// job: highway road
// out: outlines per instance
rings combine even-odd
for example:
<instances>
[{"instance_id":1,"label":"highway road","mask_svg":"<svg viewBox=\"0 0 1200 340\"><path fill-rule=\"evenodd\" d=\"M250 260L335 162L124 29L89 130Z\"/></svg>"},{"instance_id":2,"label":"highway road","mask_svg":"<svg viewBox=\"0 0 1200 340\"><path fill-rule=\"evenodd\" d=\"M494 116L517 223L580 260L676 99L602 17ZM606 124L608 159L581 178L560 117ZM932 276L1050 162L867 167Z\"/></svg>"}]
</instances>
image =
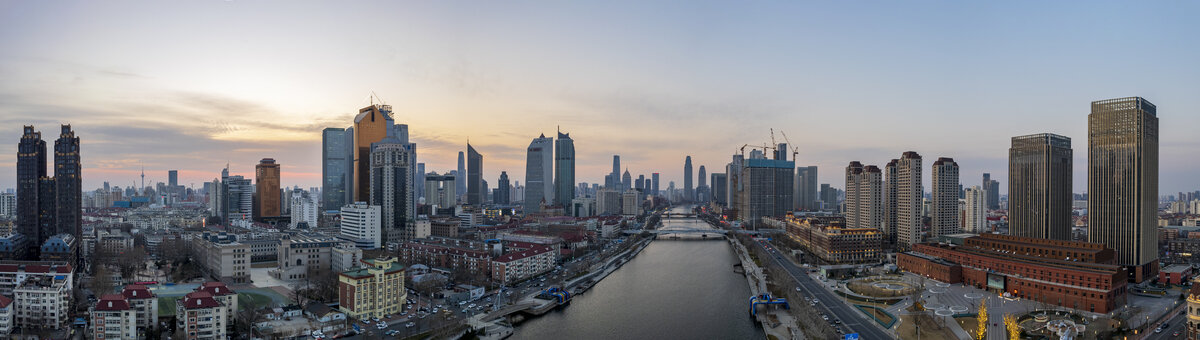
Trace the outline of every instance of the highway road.
<instances>
[{"instance_id":1,"label":"highway road","mask_svg":"<svg viewBox=\"0 0 1200 340\"><path fill-rule=\"evenodd\" d=\"M1169 327L1163 329L1163 331L1158 333L1152 333L1145 339L1152 340L1181 339L1185 338L1186 316L1177 313L1167 322ZM1179 336L1173 335L1178 331Z\"/></svg>"},{"instance_id":2,"label":"highway road","mask_svg":"<svg viewBox=\"0 0 1200 340\"><path fill-rule=\"evenodd\" d=\"M842 321L845 328L851 333L858 333L860 339L872 340L881 339L895 339L892 335L875 325L870 324L875 322L846 303L838 296L827 289L820 286L822 283L814 280L808 276L806 269L798 266L792 262L784 258L776 251L770 259L775 261L789 273L798 283L807 296L816 298L820 301L817 305L819 310L823 311L828 315ZM753 242L756 247L765 247L759 242ZM801 300L793 303L806 303Z\"/></svg>"}]
</instances>

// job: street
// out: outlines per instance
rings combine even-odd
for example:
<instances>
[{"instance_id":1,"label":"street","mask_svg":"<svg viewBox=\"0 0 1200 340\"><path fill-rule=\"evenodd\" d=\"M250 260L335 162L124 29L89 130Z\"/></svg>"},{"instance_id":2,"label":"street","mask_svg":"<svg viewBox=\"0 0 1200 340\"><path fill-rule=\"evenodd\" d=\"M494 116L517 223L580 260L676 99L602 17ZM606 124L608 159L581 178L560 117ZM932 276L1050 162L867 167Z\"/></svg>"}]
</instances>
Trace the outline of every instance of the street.
<instances>
[{"instance_id":1,"label":"street","mask_svg":"<svg viewBox=\"0 0 1200 340\"><path fill-rule=\"evenodd\" d=\"M835 317L843 322L844 327L849 329L849 333L858 333L860 339L891 339L894 338L880 327L873 325L875 321L871 320L851 306L844 302L840 297L819 285L823 284L812 280L808 275L805 269L797 266L791 261L781 259L782 256L772 252L771 258L783 267L805 292L808 296L816 298L821 301L817 305L829 315ZM752 242L754 246L766 249L760 242ZM794 303L803 303L801 300Z\"/></svg>"}]
</instances>

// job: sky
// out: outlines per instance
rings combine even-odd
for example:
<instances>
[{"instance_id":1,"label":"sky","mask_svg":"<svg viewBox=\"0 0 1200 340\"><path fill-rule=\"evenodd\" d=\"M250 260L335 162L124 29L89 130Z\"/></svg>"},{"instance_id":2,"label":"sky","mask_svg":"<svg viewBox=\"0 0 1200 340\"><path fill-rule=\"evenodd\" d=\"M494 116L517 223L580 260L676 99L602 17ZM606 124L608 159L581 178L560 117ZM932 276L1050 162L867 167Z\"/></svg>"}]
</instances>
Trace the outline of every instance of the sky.
<instances>
[{"instance_id":1,"label":"sky","mask_svg":"<svg viewBox=\"0 0 1200 340\"><path fill-rule=\"evenodd\" d=\"M502 170L523 183L525 150L532 138L560 129L575 138L578 182L602 182L616 153L633 175L661 172L663 189L670 180L681 186L685 156L717 173L743 145L786 140L796 147L798 165L819 165L820 182L843 187L842 171L849 161L880 165L910 149L926 157L926 169L938 157L953 157L960 165L963 185L978 185L983 171L992 173L1006 191L1007 150L1012 136L1048 132L1070 136L1075 150L1074 192L1086 192L1087 120L1091 101L1140 95L1157 105L1160 119L1160 194L1199 189L1200 137L1193 129L1200 124L1200 25L1196 2L959 2L829 1L801 2L633 1L562 2L486 1L371 2L215 1L174 2L0 1L0 141L0 189L15 187L15 153L23 125L34 125L52 145L58 123L71 123L81 139L84 188L134 185L143 166L147 183L166 181L167 170L179 169L181 184L201 187L229 163L232 173L250 176L260 158L274 158L281 164L283 185L320 186L320 129L350 126L356 110L370 104L372 93L395 109L397 122L408 124L427 172L452 170L467 140L484 155L484 177L493 185Z\"/></svg>"}]
</instances>

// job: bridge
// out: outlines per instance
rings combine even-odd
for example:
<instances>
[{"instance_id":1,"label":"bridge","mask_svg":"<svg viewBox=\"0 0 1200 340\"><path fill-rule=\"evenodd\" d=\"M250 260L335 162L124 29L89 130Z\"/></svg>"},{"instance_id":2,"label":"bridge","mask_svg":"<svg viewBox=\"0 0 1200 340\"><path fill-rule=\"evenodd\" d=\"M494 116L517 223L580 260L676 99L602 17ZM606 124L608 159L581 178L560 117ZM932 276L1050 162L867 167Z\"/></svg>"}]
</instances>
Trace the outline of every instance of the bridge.
<instances>
[{"instance_id":1,"label":"bridge","mask_svg":"<svg viewBox=\"0 0 1200 340\"><path fill-rule=\"evenodd\" d=\"M629 234L638 234L645 232L656 235L675 234L719 234L723 235L728 233L728 230L716 229L683 228L661 228L663 229L645 230L626 230L622 233Z\"/></svg>"},{"instance_id":2,"label":"bridge","mask_svg":"<svg viewBox=\"0 0 1200 340\"><path fill-rule=\"evenodd\" d=\"M676 213L668 212L662 214L663 218L694 218L698 216L694 213Z\"/></svg>"}]
</instances>

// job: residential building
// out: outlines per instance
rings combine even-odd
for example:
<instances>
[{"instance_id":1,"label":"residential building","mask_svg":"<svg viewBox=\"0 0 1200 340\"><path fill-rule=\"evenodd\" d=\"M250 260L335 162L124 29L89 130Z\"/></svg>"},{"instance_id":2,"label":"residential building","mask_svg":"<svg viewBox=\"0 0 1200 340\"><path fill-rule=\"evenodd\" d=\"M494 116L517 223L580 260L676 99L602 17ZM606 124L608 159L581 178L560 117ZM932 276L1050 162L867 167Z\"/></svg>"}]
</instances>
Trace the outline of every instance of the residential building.
<instances>
[{"instance_id":1,"label":"residential building","mask_svg":"<svg viewBox=\"0 0 1200 340\"><path fill-rule=\"evenodd\" d=\"M959 167L952 158L941 157L933 163L932 174L932 183L930 215L931 219L930 226L930 236L935 237L959 233L961 232L958 203L960 194Z\"/></svg>"},{"instance_id":2,"label":"residential building","mask_svg":"<svg viewBox=\"0 0 1200 340\"><path fill-rule=\"evenodd\" d=\"M1089 116L1088 183L1088 241L1106 245L1118 253L1118 264L1125 266L1131 282L1142 282L1155 276L1158 269L1158 250L1155 232L1158 212L1158 122L1155 105L1140 97L1129 97L1092 102Z\"/></svg>"},{"instance_id":3,"label":"residential building","mask_svg":"<svg viewBox=\"0 0 1200 340\"><path fill-rule=\"evenodd\" d=\"M983 188L987 193L987 209L992 210L996 210L1000 208L999 199L999 185L998 181L991 179L990 173L983 173L983 177L982 182Z\"/></svg>"},{"instance_id":4,"label":"residential building","mask_svg":"<svg viewBox=\"0 0 1200 340\"><path fill-rule=\"evenodd\" d=\"M380 220L382 243L395 242L412 238L412 228L415 217L415 210L412 178L409 158L410 154L405 148L406 144L389 133L386 137L372 145L370 167L370 206L380 206Z\"/></svg>"},{"instance_id":5,"label":"residential building","mask_svg":"<svg viewBox=\"0 0 1200 340\"><path fill-rule=\"evenodd\" d=\"M805 166L797 168L795 183L796 192L794 194L796 202L796 210L801 211L816 211L820 209L818 202L818 180L817 178L818 170L817 166ZM715 190L716 183L715 180L712 182ZM714 198L716 196L714 189Z\"/></svg>"},{"instance_id":6,"label":"residential building","mask_svg":"<svg viewBox=\"0 0 1200 340\"><path fill-rule=\"evenodd\" d=\"M882 229L884 222L883 183L882 173L878 167L873 165L864 166L857 161L852 161L846 169L846 226L854 228L867 228Z\"/></svg>"},{"instance_id":7,"label":"residential building","mask_svg":"<svg viewBox=\"0 0 1200 340\"><path fill-rule=\"evenodd\" d=\"M412 264L422 264L436 268L443 268L455 271L463 270L473 276L486 276L490 274L492 261L491 256L488 252L467 247L430 242L426 243L413 241L404 243L399 250L399 257L402 262Z\"/></svg>"},{"instance_id":8,"label":"residential building","mask_svg":"<svg viewBox=\"0 0 1200 340\"><path fill-rule=\"evenodd\" d=\"M712 192L713 202L719 205L723 206L727 203L728 187L727 178L725 173L712 173L710 182L712 187Z\"/></svg>"},{"instance_id":9,"label":"residential building","mask_svg":"<svg viewBox=\"0 0 1200 340\"><path fill-rule=\"evenodd\" d=\"M365 266L361 268L340 272L338 286L340 311L355 319L381 318L385 315L402 313L402 308L406 300L405 279L405 267L397 262L395 258L385 258L381 259L365 259L361 261Z\"/></svg>"},{"instance_id":10,"label":"residential building","mask_svg":"<svg viewBox=\"0 0 1200 340\"><path fill-rule=\"evenodd\" d=\"M137 329L138 316L122 294L109 294L101 296L98 302L90 311L93 339L110 339L133 340L139 339L139 333Z\"/></svg>"},{"instance_id":11,"label":"residential building","mask_svg":"<svg viewBox=\"0 0 1200 340\"><path fill-rule=\"evenodd\" d=\"M1049 133L1012 137L1009 153L1008 212L1009 231L1010 235L1063 240L1069 240L1071 236L1072 214L1072 189L1073 155L1070 138Z\"/></svg>"},{"instance_id":12,"label":"residential building","mask_svg":"<svg viewBox=\"0 0 1200 340\"><path fill-rule=\"evenodd\" d=\"M596 210L599 215L619 214L621 211L620 201L621 199L620 194L617 190L609 188L603 188L597 191L596 206Z\"/></svg>"},{"instance_id":13,"label":"residential building","mask_svg":"<svg viewBox=\"0 0 1200 340\"><path fill-rule=\"evenodd\" d=\"M71 313L70 304L72 297L72 291L71 280L69 274L51 276L41 275L25 277L13 290L14 302L17 307L15 325L25 328L47 328L60 329L68 327L69 317Z\"/></svg>"},{"instance_id":14,"label":"residential building","mask_svg":"<svg viewBox=\"0 0 1200 340\"><path fill-rule=\"evenodd\" d=\"M743 160L742 166L738 167L740 171L736 205L738 218L749 227L756 228L761 222L763 217L781 217L794 207L793 200L794 162L780 159L751 158Z\"/></svg>"},{"instance_id":15,"label":"residential building","mask_svg":"<svg viewBox=\"0 0 1200 340\"><path fill-rule=\"evenodd\" d=\"M197 259L202 270L212 279L228 282L241 283L250 283L250 246L243 243L237 242L237 237L223 233L214 234L205 232L192 239L193 258Z\"/></svg>"},{"instance_id":16,"label":"residential building","mask_svg":"<svg viewBox=\"0 0 1200 340\"><path fill-rule=\"evenodd\" d=\"M491 263L491 277L493 281L503 284L509 284L517 282L536 276L554 269L557 261L557 249L546 246L535 245L527 249L504 254L493 259Z\"/></svg>"},{"instance_id":17,"label":"residential building","mask_svg":"<svg viewBox=\"0 0 1200 340\"><path fill-rule=\"evenodd\" d=\"M318 227L318 218L319 212L317 203L311 195L306 191L297 188L291 191L290 196L290 207L289 211L290 221L290 227L294 229L301 229L314 228Z\"/></svg>"},{"instance_id":18,"label":"residential building","mask_svg":"<svg viewBox=\"0 0 1200 340\"><path fill-rule=\"evenodd\" d=\"M635 216L641 214L641 201L638 200L639 194L634 191L628 191L622 194L621 203L622 208L621 211L623 215L633 215Z\"/></svg>"},{"instance_id":19,"label":"residential building","mask_svg":"<svg viewBox=\"0 0 1200 340\"><path fill-rule=\"evenodd\" d=\"M964 189L964 196L965 196L962 213L963 219L962 231L979 234L989 231L987 219L986 191L978 186L974 186ZM1011 229L1011 221L1010 223L1010 231Z\"/></svg>"},{"instance_id":20,"label":"residential building","mask_svg":"<svg viewBox=\"0 0 1200 340\"><path fill-rule=\"evenodd\" d=\"M922 159L920 155L913 151L908 151L903 153L901 157L896 163L896 246L900 249L909 249L912 245L922 241L922 212L923 190L921 179Z\"/></svg>"},{"instance_id":21,"label":"residential building","mask_svg":"<svg viewBox=\"0 0 1200 340\"><path fill-rule=\"evenodd\" d=\"M884 241L888 246L895 244L898 232L898 192L899 186L898 167L899 159L892 159L884 166L884 174L885 180L883 190L883 203L884 207L883 224L880 229L884 234Z\"/></svg>"},{"instance_id":22,"label":"residential building","mask_svg":"<svg viewBox=\"0 0 1200 340\"><path fill-rule=\"evenodd\" d=\"M235 316L228 313L229 309L215 298L212 294L206 291L201 290L189 293L176 302L176 332L183 330L185 334L184 338L190 340L215 340L227 338L227 327Z\"/></svg>"},{"instance_id":23,"label":"residential building","mask_svg":"<svg viewBox=\"0 0 1200 340\"><path fill-rule=\"evenodd\" d=\"M454 174L439 175L437 172L431 172L425 175L425 204L439 208L451 208L456 206L458 193L456 191L456 179Z\"/></svg>"},{"instance_id":24,"label":"residential building","mask_svg":"<svg viewBox=\"0 0 1200 340\"><path fill-rule=\"evenodd\" d=\"M17 215L17 202L15 193L0 193L0 218L12 219L16 219Z\"/></svg>"},{"instance_id":25,"label":"residential building","mask_svg":"<svg viewBox=\"0 0 1200 340\"><path fill-rule=\"evenodd\" d=\"M80 139L77 137L69 124L61 125L61 132L59 138L55 141L54 170L55 198L53 202L56 227L49 235L62 234L69 234L80 240L82 236L82 188L80 150ZM43 235L39 235L39 240L44 241ZM76 258L80 257L76 254Z\"/></svg>"},{"instance_id":26,"label":"residential building","mask_svg":"<svg viewBox=\"0 0 1200 340\"><path fill-rule=\"evenodd\" d=\"M363 250L351 244L345 243L340 243L331 250L331 260L332 264L331 269L335 272L340 273L361 266L359 261L363 259Z\"/></svg>"},{"instance_id":27,"label":"residential building","mask_svg":"<svg viewBox=\"0 0 1200 340\"><path fill-rule=\"evenodd\" d=\"M4 296L0 296L0 336L6 336L10 334L13 329L16 307L12 305L13 300Z\"/></svg>"},{"instance_id":28,"label":"residential building","mask_svg":"<svg viewBox=\"0 0 1200 340\"><path fill-rule=\"evenodd\" d=\"M341 218L339 230L339 238L352 243L359 248L366 249L379 249L383 244L381 222L381 207L376 205L369 205L364 202L356 202L353 204L344 206L341 210Z\"/></svg>"},{"instance_id":29,"label":"residential building","mask_svg":"<svg viewBox=\"0 0 1200 340\"><path fill-rule=\"evenodd\" d=\"M206 292L216 300L225 308L225 313L231 321L225 324L226 329L232 329L232 321L237 315L239 303L237 293L227 287L225 283L216 281L203 282L201 286L196 288L194 292Z\"/></svg>"},{"instance_id":30,"label":"residential building","mask_svg":"<svg viewBox=\"0 0 1200 340\"><path fill-rule=\"evenodd\" d=\"M52 279L61 276L67 280L66 287L73 287L73 267L69 264L65 262L45 261L0 261L0 295L5 296L15 296L16 288L28 278L41 277Z\"/></svg>"}]
</instances>

